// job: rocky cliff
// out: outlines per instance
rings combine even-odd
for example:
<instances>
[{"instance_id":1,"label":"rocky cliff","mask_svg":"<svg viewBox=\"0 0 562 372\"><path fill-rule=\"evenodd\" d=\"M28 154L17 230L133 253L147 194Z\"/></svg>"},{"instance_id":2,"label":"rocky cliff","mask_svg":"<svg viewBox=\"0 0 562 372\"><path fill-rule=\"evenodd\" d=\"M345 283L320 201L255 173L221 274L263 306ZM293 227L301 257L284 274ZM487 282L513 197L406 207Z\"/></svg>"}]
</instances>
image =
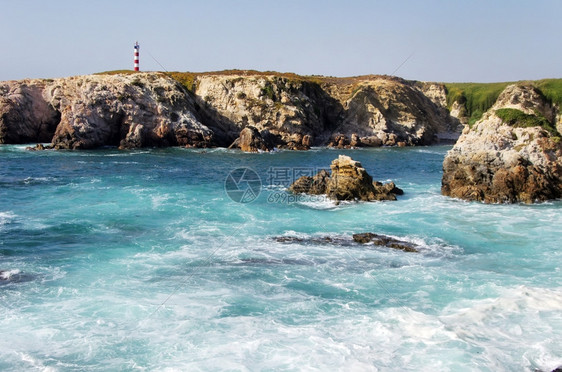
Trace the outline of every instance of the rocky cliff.
<instances>
[{"instance_id":1,"label":"rocky cliff","mask_svg":"<svg viewBox=\"0 0 562 372\"><path fill-rule=\"evenodd\" d=\"M83 76L52 80L30 80L5 82L0 85L1 98L0 105L0 143L52 142L53 148L84 149L105 146L119 146L123 148L132 148L148 146L174 146L179 145L202 146L211 146L216 144L214 131L202 124L196 112L194 100L180 84L162 74L154 73L109 76L101 75Z\"/></svg>"},{"instance_id":2,"label":"rocky cliff","mask_svg":"<svg viewBox=\"0 0 562 372\"><path fill-rule=\"evenodd\" d=\"M55 79L10 81L0 83L0 143L51 142L55 148L83 149L104 146L118 146L125 148L152 146L229 146L235 142L244 128L253 127L260 133L268 135L267 142L273 147L305 149L313 145L330 145L338 147L394 145L422 145L436 143L441 138L456 138L463 126L445 108L445 90L443 85L406 81L398 78L382 76L369 76L348 78L301 77L297 75L253 72L197 74L188 89L164 73L104 74Z\"/></svg>"},{"instance_id":3,"label":"rocky cliff","mask_svg":"<svg viewBox=\"0 0 562 372\"><path fill-rule=\"evenodd\" d=\"M339 89L353 89L350 95L342 101L343 110L336 132L350 136L350 145L354 146L369 145L379 142L385 145L427 145L436 143L441 138L447 138L456 139L462 127L459 121L452 117L446 109L446 94L443 85L415 83L396 78L386 77L371 77L347 87L343 84Z\"/></svg>"},{"instance_id":4,"label":"rocky cliff","mask_svg":"<svg viewBox=\"0 0 562 372\"><path fill-rule=\"evenodd\" d=\"M442 194L463 199L497 203L506 202L522 202L529 203L562 197L562 144L559 131L560 114L558 109L545 97L541 91L531 84L518 84L508 86L500 95L495 103L472 128L466 127L454 147L446 155L443 166Z\"/></svg>"}]
</instances>

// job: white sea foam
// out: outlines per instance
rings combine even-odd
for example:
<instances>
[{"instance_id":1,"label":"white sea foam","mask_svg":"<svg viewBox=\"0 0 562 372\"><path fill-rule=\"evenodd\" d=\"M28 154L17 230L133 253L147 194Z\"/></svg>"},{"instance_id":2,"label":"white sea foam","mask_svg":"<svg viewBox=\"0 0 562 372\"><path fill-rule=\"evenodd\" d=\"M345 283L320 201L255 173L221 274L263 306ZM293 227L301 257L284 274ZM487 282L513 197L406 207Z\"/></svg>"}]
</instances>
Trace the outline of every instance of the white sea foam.
<instances>
[{"instance_id":1,"label":"white sea foam","mask_svg":"<svg viewBox=\"0 0 562 372\"><path fill-rule=\"evenodd\" d=\"M9 280L15 275L17 275L21 273L22 272L18 269L14 269L10 270L0 271L0 279L5 280Z\"/></svg>"},{"instance_id":2,"label":"white sea foam","mask_svg":"<svg viewBox=\"0 0 562 372\"><path fill-rule=\"evenodd\" d=\"M27 353L20 352L16 353L18 354L22 361L27 363L27 364L35 369L39 370L43 372L54 372L58 371L56 368L52 367L46 367L42 361L38 359L35 358Z\"/></svg>"},{"instance_id":3,"label":"white sea foam","mask_svg":"<svg viewBox=\"0 0 562 372\"><path fill-rule=\"evenodd\" d=\"M24 184L33 184L38 183L51 182L57 180L53 177L28 177L23 180Z\"/></svg>"},{"instance_id":4,"label":"white sea foam","mask_svg":"<svg viewBox=\"0 0 562 372\"><path fill-rule=\"evenodd\" d=\"M0 227L3 225L10 223L17 217L14 213L10 211L5 211L7 212L0 212Z\"/></svg>"},{"instance_id":5,"label":"white sea foam","mask_svg":"<svg viewBox=\"0 0 562 372\"><path fill-rule=\"evenodd\" d=\"M156 194L150 169L129 183L111 182L119 177L106 177L106 170L121 171L118 162L131 158L106 158L103 176L85 166L75 194L87 202L83 207L70 206L68 193L56 193L47 198L32 193L1 201L0 230L17 220L18 234L0 236L4 271L22 270L26 280L4 286L0 329L10 337L0 338L0 370L113 370L118 369L167 370L391 370L453 371L464 370L551 370L560 364L561 299L558 236L561 228L560 203L528 207L459 202L439 195L439 177L429 184L417 173L407 185L407 194L396 203L346 203L325 208L303 204L270 205L261 198L245 206L228 200L221 185L205 184L205 191L169 182ZM419 254L355 244L351 234L370 231L420 245ZM271 157L235 154L260 169L266 169ZM58 228L63 218L89 227L74 232ZM101 156L95 152L70 152L57 155L64 157ZM304 239L286 244L271 238L282 235ZM387 149L362 150L364 157L385 153ZM9 207L23 199L37 208ZM181 149L159 154L192 156ZM287 152L275 155L297 160L298 154ZM178 169L173 158L170 165L160 164L172 172ZM42 232L33 227L40 221L48 228ZM92 177L102 180L102 184L88 184ZM102 186L110 186L115 192L100 192ZM18 175L20 180L35 172ZM334 243L321 240L328 235ZM284 192L282 188L265 189Z\"/></svg>"},{"instance_id":6,"label":"white sea foam","mask_svg":"<svg viewBox=\"0 0 562 372\"><path fill-rule=\"evenodd\" d=\"M559 342L559 336L554 324L560 321L560 315L562 311L562 288L552 289L521 286L514 288L500 289L500 297L469 301L465 300L449 305L439 318L448 329L456 334L458 338L472 345L483 348L483 353L493 368L504 369L506 363L522 363L527 360L529 369L539 368L543 370L551 370L562 363L562 346ZM518 355L520 360L510 360L514 355ZM512 356L505 355L506 350L511 350Z\"/></svg>"},{"instance_id":7,"label":"white sea foam","mask_svg":"<svg viewBox=\"0 0 562 372\"><path fill-rule=\"evenodd\" d=\"M304 198L298 204L305 206L312 209L321 210L329 210L337 208L339 206L335 202L324 195L321 196ZM340 207L346 205L345 201L344 203L340 203Z\"/></svg>"}]
</instances>

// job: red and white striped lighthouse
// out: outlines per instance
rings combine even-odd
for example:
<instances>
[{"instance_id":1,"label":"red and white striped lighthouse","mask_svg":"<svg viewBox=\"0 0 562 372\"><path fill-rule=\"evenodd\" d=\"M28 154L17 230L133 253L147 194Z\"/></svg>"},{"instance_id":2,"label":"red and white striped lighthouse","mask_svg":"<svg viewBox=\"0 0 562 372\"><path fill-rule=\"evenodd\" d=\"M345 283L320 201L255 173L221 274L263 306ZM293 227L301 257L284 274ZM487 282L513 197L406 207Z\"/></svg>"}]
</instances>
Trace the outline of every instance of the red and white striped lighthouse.
<instances>
[{"instance_id":1,"label":"red and white striped lighthouse","mask_svg":"<svg viewBox=\"0 0 562 372\"><path fill-rule=\"evenodd\" d=\"M134 46L134 71L139 71L139 52L140 46L138 42L138 40Z\"/></svg>"}]
</instances>

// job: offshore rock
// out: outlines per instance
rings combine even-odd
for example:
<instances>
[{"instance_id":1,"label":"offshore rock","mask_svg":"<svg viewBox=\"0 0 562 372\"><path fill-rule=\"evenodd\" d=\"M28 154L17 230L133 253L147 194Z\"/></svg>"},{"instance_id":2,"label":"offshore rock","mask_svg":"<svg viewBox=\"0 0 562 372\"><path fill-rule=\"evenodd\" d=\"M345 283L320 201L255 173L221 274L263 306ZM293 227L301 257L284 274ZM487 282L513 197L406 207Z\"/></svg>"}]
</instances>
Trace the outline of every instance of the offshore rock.
<instances>
[{"instance_id":1,"label":"offshore rock","mask_svg":"<svg viewBox=\"0 0 562 372\"><path fill-rule=\"evenodd\" d=\"M406 241L400 240L384 235L377 234L371 233L361 233L359 234L354 234L352 239L356 242L363 244L372 243L376 245L401 250L407 252L419 252L416 245L412 243Z\"/></svg>"},{"instance_id":2,"label":"offshore rock","mask_svg":"<svg viewBox=\"0 0 562 372\"><path fill-rule=\"evenodd\" d=\"M371 233L360 233L358 234L353 234L352 239L340 236L319 236L307 237L283 236L271 237L277 242L287 244L297 243L298 244L306 244L335 245L345 247L349 247L354 245L354 242L364 244L372 243L374 245L400 250L407 252L419 252L419 246L410 242L394 238L389 236Z\"/></svg>"},{"instance_id":3,"label":"offshore rock","mask_svg":"<svg viewBox=\"0 0 562 372\"><path fill-rule=\"evenodd\" d=\"M377 182L374 183L371 177L362 166L360 162L352 160L349 156L341 155L332 162L330 176L324 169L313 177L308 176L304 176L298 179L290 186L289 191L296 193L303 193L316 195L325 194L331 199L341 201L345 200L352 201L396 200L396 195L402 195L403 191L395 186L392 182L384 184Z\"/></svg>"},{"instance_id":4,"label":"offshore rock","mask_svg":"<svg viewBox=\"0 0 562 372\"><path fill-rule=\"evenodd\" d=\"M448 152L443 162L442 194L452 197L489 203L512 203L519 202L530 203L558 198L562 197L562 145L559 134L554 128L556 111L535 87L528 85L510 85L502 92L493 106L471 129L467 127L453 149Z\"/></svg>"},{"instance_id":5,"label":"offshore rock","mask_svg":"<svg viewBox=\"0 0 562 372\"><path fill-rule=\"evenodd\" d=\"M327 184L326 193L330 198L337 200L361 200L365 201L374 200L381 200L376 197L376 192L374 187L372 178L362 166L360 162L352 160L349 156L340 155L337 159L333 160L330 166L331 170L331 174L330 179Z\"/></svg>"},{"instance_id":6,"label":"offshore rock","mask_svg":"<svg viewBox=\"0 0 562 372\"><path fill-rule=\"evenodd\" d=\"M238 147L245 152L251 152L270 151L274 148L274 144L271 138L271 136L267 130L260 132L255 127L249 126L241 130L239 138L228 148Z\"/></svg>"},{"instance_id":7,"label":"offshore rock","mask_svg":"<svg viewBox=\"0 0 562 372\"><path fill-rule=\"evenodd\" d=\"M322 170L312 177L308 176L303 176L298 179L289 187L289 191L296 194L303 193L314 195L319 195L326 194L327 185L330 178L329 174L326 170Z\"/></svg>"}]
</instances>

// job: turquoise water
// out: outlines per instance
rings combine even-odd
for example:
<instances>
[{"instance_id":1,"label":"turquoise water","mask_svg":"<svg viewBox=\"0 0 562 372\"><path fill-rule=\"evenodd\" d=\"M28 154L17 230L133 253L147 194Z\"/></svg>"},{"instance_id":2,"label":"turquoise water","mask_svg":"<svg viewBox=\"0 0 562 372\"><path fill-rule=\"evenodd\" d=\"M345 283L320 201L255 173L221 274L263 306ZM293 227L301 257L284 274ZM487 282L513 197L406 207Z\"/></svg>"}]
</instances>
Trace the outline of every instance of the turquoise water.
<instances>
[{"instance_id":1,"label":"turquoise water","mask_svg":"<svg viewBox=\"0 0 562 372\"><path fill-rule=\"evenodd\" d=\"M157 149L132 151L26 152L23 146L1 146L0 154L0 371L220 370L239 371L276 370L548 371L562 364L562 290L561 259L562 203L558 201L537 205L486 205L455 200L440 196L441 163L448 147L329 150L251 154L222 150ZM341 153L360 161L375 180L394 180L406 193L396 202L348 203L336 205L319 197L289 199L282 185L293 172L327 167ZM263 183L258 198L249 204L231 201L224 188L228 173L241 166L255 170ZM352 243L352 233L376 232L420 244L418 254ZM290 243L276 240L279 236L301 238ZM328 235L333 243L321 241Z\"/></svg>"}]
</instances>

